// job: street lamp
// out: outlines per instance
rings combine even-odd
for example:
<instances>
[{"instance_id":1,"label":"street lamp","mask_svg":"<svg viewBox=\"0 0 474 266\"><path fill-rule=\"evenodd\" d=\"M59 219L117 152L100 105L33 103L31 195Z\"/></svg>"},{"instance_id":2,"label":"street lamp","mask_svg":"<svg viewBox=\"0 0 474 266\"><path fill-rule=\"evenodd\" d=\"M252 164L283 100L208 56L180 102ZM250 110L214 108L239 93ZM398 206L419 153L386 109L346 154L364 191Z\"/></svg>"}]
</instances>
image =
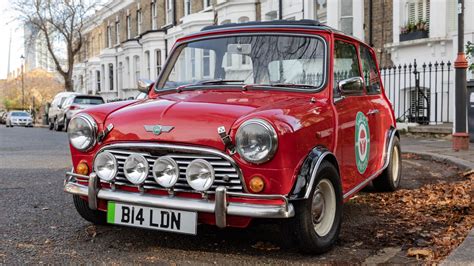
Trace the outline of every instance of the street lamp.
<instances>
[{"instance_id":1,"label":"street lamp","mask_svg":"<svg viewBox=\"0 0 474 266\"><path fill-rule=\"evenodd\" d=\"M458 52L457 57L454 63L455 71L455 116L454 123L453 144L453 148L455 151L462 150L469 150L469 137L467 125L467 91L466 70L468 67L468 63L465 56L464 49L464 0L457 0L458 16Z\"/></svg>"},{"instance_id":2,"label":"street lamp","mask_svg":"<svg viewBox=\"0 0 474 266\"><path fill-rule=\"evenodd\" d=\"M21 78L22 94L22 108L24 111L25 106L25 102L24 85L24 64L25 58L22 54L20 58L21 60Z\"/></svg>"}]
</instances>

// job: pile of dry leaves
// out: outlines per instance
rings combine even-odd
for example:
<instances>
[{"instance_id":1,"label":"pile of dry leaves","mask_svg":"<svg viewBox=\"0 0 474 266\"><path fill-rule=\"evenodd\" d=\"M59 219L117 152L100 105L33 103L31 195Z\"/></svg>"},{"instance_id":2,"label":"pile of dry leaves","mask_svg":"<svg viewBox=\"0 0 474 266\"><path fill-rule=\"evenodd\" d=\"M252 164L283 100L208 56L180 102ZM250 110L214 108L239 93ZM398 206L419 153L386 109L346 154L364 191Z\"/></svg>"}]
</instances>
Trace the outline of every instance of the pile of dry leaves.
<instances>
[{"instance_id":1,"label":"pile of dry leaves","mask_svg":"<svg viewBox=\"0 0 474 266\"><path fill-rule=\"evenodd\" d=\"M474 224L474 171L462 175L464 180L448 183L428 184L416 189L409 190L403 189L393 193L372 193L353 199L355 203L368 204L376 215L383 218L385 226L376 230L375 235L371 240L378 243L388 239L392 243L383 243L390 245L401 245L407 252L407 256L413 256L426 261L436 262L443 259L456 247L462 242Z\"/></svg>"}]
</instances>

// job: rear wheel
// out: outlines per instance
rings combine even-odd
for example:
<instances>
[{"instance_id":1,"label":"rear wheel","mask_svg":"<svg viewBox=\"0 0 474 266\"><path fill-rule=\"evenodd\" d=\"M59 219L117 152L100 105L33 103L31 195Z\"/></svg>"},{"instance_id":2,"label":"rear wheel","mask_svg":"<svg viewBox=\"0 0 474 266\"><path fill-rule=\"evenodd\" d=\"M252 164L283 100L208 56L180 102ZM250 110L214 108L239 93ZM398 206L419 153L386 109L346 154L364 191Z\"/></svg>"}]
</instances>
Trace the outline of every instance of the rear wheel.
<instances>
[{"instance_id":1,"label":"rear wheel","mask_svg":"<svg viewBox=\"0 0 474 266\"><path fill-rule=\"evenodd\" d=\"M49 130L53 130L54 126L53 122L49 121Z\"/></svg>"},{"instance_id":2,"label":"rear wheel","mask_svg":"<svg viewBox=\"0 0 474 266\"><path fill-rule=\"evenodd\" d=\"M86 220L94 224L102 224L100 225L106 224L106 213L101 211L95 210L90 209L87 201L76 195L74 195L73 198L75 207L80 216Z\"/></svg>"},{"instance_id":3,"label":"rear wheel","mask_svg":"<svg viewBox=\"0 0 474 266\"><path fill-rule=\"evenodd\" d=\"M301 251L308 253L317 254L323 253L331 249L339 235L341 225L343 208L342 189L338 172L335 166L325 160L320 166L316 175L314 186L310 194L309 198L295 205L295 217L290 220L287 226L291 226L291 230L296 241Z\"/></svg>"},{"instance_id":4,"label":"rear wheel","mask_svg":"<svg viewBox=\"0 0 474 266\"><path fill-rule=\"evenodd\" d=\"M400 142L398 137L395 137L394 140L393 147L391 152L390 161L387 167L380 176L373 180L373 185L376 190L382 192L395 191L399 187L401 179L402 165Z\"/></svg>"}]
</instances>

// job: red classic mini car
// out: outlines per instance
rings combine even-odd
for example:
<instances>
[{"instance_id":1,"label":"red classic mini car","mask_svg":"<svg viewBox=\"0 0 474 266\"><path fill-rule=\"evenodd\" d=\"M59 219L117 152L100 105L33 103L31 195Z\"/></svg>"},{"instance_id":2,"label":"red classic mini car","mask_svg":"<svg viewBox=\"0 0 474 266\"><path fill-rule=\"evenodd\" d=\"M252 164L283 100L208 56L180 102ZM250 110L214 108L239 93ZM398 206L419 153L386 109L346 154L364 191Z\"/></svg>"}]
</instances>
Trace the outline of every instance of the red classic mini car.
<instances>
[{"instance_id":1,"label":"red classic mini car","mask_svg":"<svg viewBox=\"0 0 474 266\"><path fill-rule=\"evenodd\" d=\"M246 227L253 219L266 218L280 219L285 231L304 252L321 253L331 248L339 234L344 202L371 182L377 190L392 191L399 186L401 171L401 151L393 111L384 93L374 51L364 43L313 20L256 22L206 27L198 33L183 37L177 41L162 72L156 82L141 80L138 87L149 95L146 99L111 103L87 109L71 119L68 131L74 169L66 175L65 191L74 195L75 208L83 218L97 224L107 223L192 234L196 234L198 223L213 224L219 227Z\"/></svg>"}]
</instances>

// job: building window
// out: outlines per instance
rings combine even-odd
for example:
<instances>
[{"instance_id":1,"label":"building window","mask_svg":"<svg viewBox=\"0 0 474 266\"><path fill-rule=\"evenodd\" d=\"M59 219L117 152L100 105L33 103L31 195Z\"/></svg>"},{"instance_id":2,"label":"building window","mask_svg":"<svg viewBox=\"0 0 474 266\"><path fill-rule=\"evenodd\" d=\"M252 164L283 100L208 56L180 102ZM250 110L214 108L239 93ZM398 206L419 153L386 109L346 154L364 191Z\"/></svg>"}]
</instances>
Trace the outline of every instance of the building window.
<instances>
[{"instance_id":1,"label":"building window","mask_svg":"<svg viewBox=\"0 0 474 266\"><path fill-rule=\"evenodd\" d=\"M140 70L140 58L139 56L135 56L134 59L135 75L135 82L136 84L141 77L139 76L141 75Z\"/></svg>"},{"instance_id":2,"label":"building window","mask_svg":"<svg viewBox=\"0 0 474 266\"><path fill-rule=\"evenodd\" d=\"M111 48L112 44L112 28L113 27L109 26L107 28L107 47L110 48Z\"/></svg>"},{"instance_id":3,"label":"building window","mask_svg":"<svg viewBox=\"0 0 474 266\"><path fill-rule=\"evenodd\" d=\"M191 1L189 0L184 0L184 15L187 16L185 15L190 15L191 13Z\"/></svg>"},{"instance_id":4,"label":"building window","mask_svg":"<svg viewBox=\"0 0 474 266\"><path fill-rule=\"evenodd\" d=\"M196 60L196 49L191 49L191 76L193 80L195 79L196 75L196 64L195 66Z\"/></svg>"},{"instance_id":5,"label":"building window","mask_svg":"<svg viewBox=\"0 0 474 266\"><path fill-rule=\"evenodd\" d=\"M317 20L322 23L327 23L327 0L314 0L314 19Z\"/></svg>"},{"instance_id":6,"label":"building window","mask_svg":"<svg viewBox=\"0 0 474 266\"><path fill-rule=\"evenodd\" d=\"M101 70L103 70L99 73L101 73L101 77L100 80L101 84L104 84L105 82L105 65L101 65ZM101 90L99 87L99 91Z\"/></svg>"},{"instance_id":7,"label":"building window","mask_svg":"<svg viewBox=\"0 0 474 266\"><path fill-rule=\"evenodd\" d=\"M130 39L131 37L131 17L129 14L126 18L127 34L127 39Z\"/></svg>"},{"instance_id":8,"label":"building window","mask_svg":"<svg viewBox=\"0 0 474 266\"><path fill-rule=\"evenodd\" d=\"M203 77L209 77L210 75L210 51L208 50L204 50L203 53Z\"/></svg>"},{"instance_id":9,"label":"building window","mask_svg":"<svg viewBox=\"0 0 474 266\"><path fill-rule=\"evenodd\" d=\"M161 53L161 49L160 51L159 49L155 51L156 59L156 75L158 76L160 74L162 67L162 62Z\"/></svg>"},{"instance_id":10,"label":"building window","mask_svg":"<svg viewBox=\"0 0 474 266\"><path fill-rule=\"evenodd\" d=\"M112 91L114 90L114 71L113 64L109 64L108 66L109 70L108 72L109 76L109 90Z\"/></svg>"},{"instance_id":11,"label":"building window","mask_svg":"<svg viewBox=\"0 0 474 266\"><path fill-rule=\"evenodd\" d=\"M126 76L128 80L131 80L130 73L130 61L129 57L126 57L125 60Z\"/></svg>"},{"instance_id":12,"label":"building window","mask_svg":"<svg viewBox=\"0 0 474 266\"><path fill-rule=\"evenodd\" d=\"M210 6L211 4L211 0L203 0L203 7L206 8Z\"/></svg>"},{"instance_id":13,"label":"building window","mask_svg":"<svg viewBox=\"0 0 474 266\"><path fill-rule=\"evenodd\" d=\"M140 9L138 9L136 14L137 14L136 20L137 24L137 35L141 34L142 26L142 14Z\"/></svg>"},{"instance_id":14,"label":"building window","mask_svg":"<svg viewBox=\"0 0 474 266\"><path fill-rule=\"evenodd\" d=\"M340 19L340 30L345 33L351 35L353 35L353 4L352 0L341 0L340 13L341 14Z\"/></svg>"},{"instance_id":15,"label":"building window","mask_svg":"<svg viewBox=\"0 0 474 266\"><path fill-rule=\"evenodd\" d=\"M147 51L145 53L146 66L147 70L146 74L148 79L151 79L151 66L150 53L151 52Z\"/></svg>"},{"instance_id":16,"label":"building window","mask_svg":"<svg viewBox=\"0 0 474 266\"><path fill-rule=\"evenodd\" d=\"M174 13L173 8L174 10L173 3L174 0L165 0L166 2L166 23L168 24L172 24L174 20Z\"/></svg>"},{"instance_id":17,"label":"building window","mask_svg":"<svg viewBox=\"0 0 474 266\"><path fill-rule=\"evenodd\" d=\"M425 23L427 25L429 24L430 10L430 1L428 0L411 0L407 2L407 19L406 23L409 24L415 25L421 22Z\"/></svg>"},{"instance_id":18,"label":"building window","mask_svg":"<svg viewBox=\"0 0 474 266\"><path fill-rule=\"evenodd\" d=\"M116 21L115 25L116 37L116 44L120 44L120 21Z\"/></svg>"},{"instance_id":19,"label":"building window","mask_svg":"<svg viewBox=\"0 0 474 266\"><path fill-rule=\"evenodd\" d=\"M118 78L118 85L117 89L120 90L123 88L123 63L121 62L119 62L119 65L117 70Z\"/></svg>"},{"instance_id":20,"label":"building window","mask_svg":"<svg viewBox=\"0 0 474 266\"><path fill-rule=\"evenodd\" d=\"M157 6L155 2L152 2L150 7L151 11L151 21L152 29L155 30L157 29L157 13L156 6Z\"/></svg>"}]
</instances>

